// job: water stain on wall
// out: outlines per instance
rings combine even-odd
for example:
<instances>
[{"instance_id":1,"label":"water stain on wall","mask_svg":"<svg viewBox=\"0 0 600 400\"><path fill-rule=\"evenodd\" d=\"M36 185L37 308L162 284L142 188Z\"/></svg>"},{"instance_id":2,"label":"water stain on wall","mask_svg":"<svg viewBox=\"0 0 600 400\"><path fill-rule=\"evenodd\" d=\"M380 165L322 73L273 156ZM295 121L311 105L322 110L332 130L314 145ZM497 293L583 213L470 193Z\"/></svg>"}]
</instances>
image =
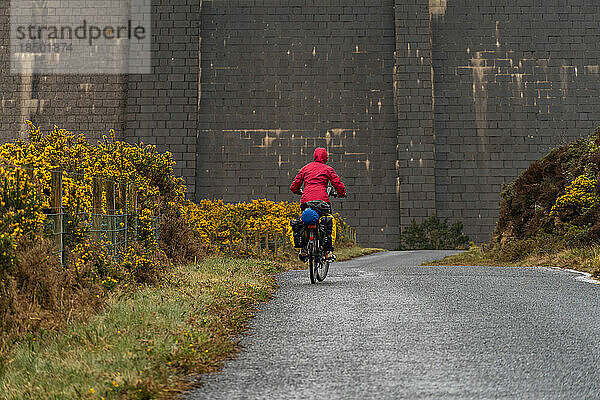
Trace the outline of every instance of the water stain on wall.
<instances>
[{"instance_id":1,"label":"water stain on wall","mask_svg":"<svg viewBox=\"0 0 600 400\"><path fill-rule=\"evenodd\" d=\"M21 73L21 86L20 90L21 96L21 101L20 112L21 110L20 120L23 128L19 130L19 136L22 140L26 137L25 133L26 131L24 122L32 119L32 115L38 110L38 99L33 98L32 94L33 90L33 75L30 73ZM34 57L22 57L21 59L22 71L32 71L35 61Z\"/></svg>"},{"instance_id":2,"label":"water stain on wall","mask_svg":"<svg viewBox=\"0 0 600 400\"><path fill-rule=\"evenodd\" d=\"M444 16L446 12L447 6L447 0L429 0L429 12L431 16L437 17Z\"/></svg>"},{"instance_id":3,"label":"water stain on wall","mask_svg":"<svg viewBox=\"0 0 600 400\"><path fill-rule=\"evenodd\" d=\"M474 56L471 60L471 66L473 77L472 92L473 90L473 97L476 119L477 135L479 139L480 151L486 153L488 120L487 118L488 98L488 93L487 89L488 81L485 75L493 72L493 67L487 66L486 61L482 56L482 52L476 52Z\"/></svg>"}]
</instances>

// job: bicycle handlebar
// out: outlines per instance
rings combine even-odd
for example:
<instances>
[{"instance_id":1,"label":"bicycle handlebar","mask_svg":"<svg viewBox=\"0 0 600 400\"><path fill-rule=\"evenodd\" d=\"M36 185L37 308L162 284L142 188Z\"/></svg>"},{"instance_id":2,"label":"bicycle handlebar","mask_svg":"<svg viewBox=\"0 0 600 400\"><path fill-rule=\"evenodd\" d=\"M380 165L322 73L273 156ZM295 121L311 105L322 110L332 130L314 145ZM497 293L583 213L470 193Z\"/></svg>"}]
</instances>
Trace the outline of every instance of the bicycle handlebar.
<instances>
[{"instance_id":1,"label":"bicycle handlebar","mask_svg":"<svg viewBox=\"0 0 600 400\"><path fill-rule=\"evenodd\" d=\"M329 197L340 198L340 197L333 187L329 186L327 188L327 194ZM295 194L300 195L304 194L303 193L303 189L301 189Z\"/></svg>"}]
</instances>

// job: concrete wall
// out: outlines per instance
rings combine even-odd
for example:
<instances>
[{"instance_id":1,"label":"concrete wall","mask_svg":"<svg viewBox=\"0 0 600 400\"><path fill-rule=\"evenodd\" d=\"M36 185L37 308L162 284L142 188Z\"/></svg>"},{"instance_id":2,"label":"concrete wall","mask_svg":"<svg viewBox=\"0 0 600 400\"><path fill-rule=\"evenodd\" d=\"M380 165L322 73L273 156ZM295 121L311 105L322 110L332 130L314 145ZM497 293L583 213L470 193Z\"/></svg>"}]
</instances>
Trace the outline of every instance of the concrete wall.
<instances>
[{"instance_id":1,"label":"concrete wall","mask_svg":"<svg viewBox=\"0 0 600 400\"><path fill-rule=\"evenodd\" d=\"M214 197L234 201L263 197L274 200L299 201L288 189L299 168L311 161L314 147L325 146L330 152L330 162L348 187L348 199L334 202L333 207L358 228L358 235L371 244L383 246L396 242L399 232L395 161L396 157L397 127L394 105L393 80L395 40L393 1L340 0L324 3L315 1L288 2L277 0L241 0L234 2L215 1L204 3L202 11L202 94L199 113L197 186L199 197Z\"/></svg>"},{"instance_id":2,"label":"concrete wall","mask_svg":"<svg viewBox=\"0 0 600 400\"><path fill-rule=\"evenodd\" d=\"M399 199L400 221L402 227L408 225L412 219L419 220L436 214L436 187L435 160L436 148L433 120L434 105L433 100L433 74L430 19L430 8L427 1L404 1L396 0L395 9L396 44L394 81L397 122L397 168L398 172L397 191Z\"/></svg>"},{"instance_id":3,"label":"concrete wall","mask_svg":"<svg viewBox=\"0 0 600 400\"><path fill-rule=\"evenodd\" d=\"M551 148L592 132L600 121L599 37L598 14L600 5L589 0L565 1L560 0L538 1L526 3L514 0L490 3L482 1L452 0L432 18L431 29L433 48L436 188L436 204L438 215L464 221L469 236L478 240L488 240L495 223L502 184L510 182L533 161L545 155Z\"/></svg>"},{"instance_id":4,"label":"concrete wall","mask_svg":"<svg viewBox=\"0 0 600 400\"><path fill-rule=\"evenodd\" d=\"M56 125L77 133L85 133L88 138L100 139L114 128L118 137L130 141L156 145L160 151L171 151L176 162L175 173L185 177L190 196L195 197L196 142L198 109L199 43L199 28L200 0L154 0L152 7L152 73L143 75L44 75L40 74L16 75L10 73L10 9L8 0L0 3L0 122L0 142L26 136L25 120L29 119L46 130Z\"/></svg>"},{"instance_id":5,"label":"concrete wall","mask_svg":"<svg viewBox=\"0 0 600 400\"><path fill-rule=\"evenodd\" d=\"M125 126L125 110L127 77L118 75L92 76L55 75L29 74L25 75L11 74L10 43L10 1L3 0L0 4L0 142L26 136L26 120L31 120L47 129L52 129L55 124L78 132L86 132L90 138L100 138L112 129L122 133Z\"/></svg>"},{"instance_id":6,"label":"concrete wall","mask_svg":"<svg viewBox=\"0 0 600 400\"><path fill-rule=\"evenodd\" d=\"M400 227L433 214L464 222L466 232L476 241L488 241L494 227L501 187L552 147L589 133L600 121L600 77L597 17L600 6L589 0L549 0L526 3L509 0L491 3L480 0L296 0L157 0L153 2L153 66L151 74L102 76L26 76L10 74L9 43L9 3L0 2L0 140L22 136L25 118L50 129L54 124L98 138L114 127L125 140L156 144L160 150L171 150L177 163L176 172L187 179L190 197L219 197L231 202L260 198L296 201L287 189L298 168L311 161L313 148L323 146L331 152L331 163L349 187L349 198L333 204L358 229L359 239L366 244L395 248Z\"/></svg>"},{"instance_id":7,"label":"concrete wall","mask_svg":"<svg viewBox=\"0 0 600 400\"><path fill-rule=\"evenodd\" d=\"M195 199L196 159L196 145L199 91L199 16L202 2L198 0L154 0L152 8L152 74L136 75L128 75L125 139L130 142L140 142L156 145L160 151L170 151L176 163L174 173L185 178L188 194Z\"/></svg>"}]
</instances>

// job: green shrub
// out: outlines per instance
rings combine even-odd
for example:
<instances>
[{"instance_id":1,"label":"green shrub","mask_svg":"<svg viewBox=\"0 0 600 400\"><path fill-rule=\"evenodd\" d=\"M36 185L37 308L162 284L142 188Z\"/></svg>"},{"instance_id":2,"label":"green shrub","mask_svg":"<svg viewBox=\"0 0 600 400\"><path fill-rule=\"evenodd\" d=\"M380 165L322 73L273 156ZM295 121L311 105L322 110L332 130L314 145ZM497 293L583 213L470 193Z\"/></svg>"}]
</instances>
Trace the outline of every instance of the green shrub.
<instances>
[{"instance_id":1,"label":"green shrub","mask_svg":"<svg viewBox=\"0 0 600 400\"><path fill-rule=\"evenodd\" d=\"M418 225L414 219L413 219L410 225L400 234L400 245L399 250L410 250L433 249L439 250L444 249L464 249L468 248L469 238L462 233L463 227L462 222L457 222L449 226L447 218L442 221L438 217L434 215Z\"/></svg>"},{"instance_id":2,"label":"green shrub","mask_svg":"<svg viewBox=\"0 0 600 400\"><path fill-rule=\"evenodd\" d=\"M594 240L591 234L592 227L590 223L583 226L579 226L571 224L565 224L563 232L563 237L566 244L570 247L580 247L587 246L592 244Z\"/></svg>"},{"instance_id":3,"label":"green shrub","mask_svg":"<svg viewBox=\"0 0 600 400\"><path fill-rule=\"evenodd\" d=\"M539 235L549 235L564 238L567 245L574 247L600 242L600 153L600 127L594 134L577 140L567 145L556 148L543 158L532 163L515 181L503 187L498 220L493 240L502 247L508 242L534 238Z\"/></svg>"}]
</instances>

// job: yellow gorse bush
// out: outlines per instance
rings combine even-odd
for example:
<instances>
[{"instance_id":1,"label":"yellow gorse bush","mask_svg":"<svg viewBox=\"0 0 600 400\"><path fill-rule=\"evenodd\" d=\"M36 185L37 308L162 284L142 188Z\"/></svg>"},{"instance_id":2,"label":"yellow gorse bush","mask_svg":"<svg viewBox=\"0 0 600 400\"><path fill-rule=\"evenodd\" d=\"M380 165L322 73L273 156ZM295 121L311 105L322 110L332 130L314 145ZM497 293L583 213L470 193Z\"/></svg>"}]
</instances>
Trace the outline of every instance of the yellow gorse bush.
<instances>
[{"instance_id":1,"label":"yellow gorse bush","mask_svg":"<svg viewBox=\"0 0 600 400\"><path fill-rule=\"evenodd\" d=\"M278 203L265 200L254 200L248 203L225 203L221 200L203 200L197 205L190 202L185 206L183 212L186 218L198 232L202 240L208 244L227 244L232 240L237 242L241 241L244 237L248 238L269 232L273 236L278 235L282 236L286 234L286 230L289 220L297 216L301 210L298 204L283 202Z\"/></svg>"},{"instance_id":2,"label":"yellow gorse bush","mask_svg":"<svg viewBox=\"0 0 600 400\"><path fill-rule=\"evenodd\" d=\"M268 237L273 241L276 237L292 239L292 233L289 221L300 216L300 207L299 203L275 202L261 199L245 203L226 203L221 200L203 200L197 205L193 203L187 203L183 208L182 212L188 222L195 228L203 242L218 251L227 251L232 248L237 249L243 247L246 251L251 252L245 244L252 244L255 239ZM334 227L345 227L346 225L339 215L334 214ZM344 241L343 231L338 229L337 238ZM334 242L336 235L336 229L334 229Z\"/></svg>"},{"instance_id":3,"label":"yellow gorse bush","mask_svg":"<svg viewBox=\"0 0 600 400\"><path fill-rule=\"evenodd\" d=\"M580 175L569 185L566 187L565 194L557 198L557 199L550 212L550 216L556 216L560 215L561 211L568 209L579 211L596 207L600 205L600 198L596 193L596 182L585 175Z\"/></svg>"},{"instance_id":4,"label":"yellow gorse bush","mask_svg":"<svg viewBox=\"0 0 600 400\"><path fill-rule=\"evenodd\" d=\"M29 122L29 141L20 140L0 146L0 160L12 165L34 169L37 182L46 191L50 191L51 170L60 169L69 173L64 178L65 191L63 201L65 208L82 209L89 209L91 205L92 178L99 177L117 182L127 182L139 188L140 204L155 203L155 199L160 196L173 206L183 202L186 188L183 184L183 179L173 176L174 160L169 152L159 153L154 146L141 144L135 145L114 139L114 131L110 131L111 137L106 137L96 145L89 143L84 135L72 133L57 127L45 135L40 132L40 128Z\"/></svg>"},{"instance_id":5,"label":"yellow gorse bush","mask_svg":"<svg viewBox=\"0 0 600 400\"><path fill-rule=\"evenodd\" d=\"M182 178L178 178L173 175L174 160L169 152L159 153L153 145L134 145L115 140L113 130L110 139L106 137L96 145L89 143L84 135L78 135L56 127L47 134L42 134L39 128L29 122L29 141L20 140L0 146L0 159L4 164L33 170L36 189L43 194L43 208L48 209L52 170L59 169L66 172L63 176L63 207L67 213L89 212L92 207L92 184L94 177L117 182L126 182L138 189L138 201L141 208L156 209L158 203L175 206L183 204L186 190ZM5 172L0 171L0 176L6 176Z\"/></svg>"},{"instance_id":6,"label":"yellow gorse bush","mask_svg":"<svg viewBox=\"0 0 600 400\"><path fill-rule=\"evenodd\" d=\"M30 138L0 145L0 210L2 214L0 221L0 270L8 268L15 261L14 252L20 239L26 235L32 236L43 233L46 228L47 215L60 212L50 208L50 196L52 189L52 175L54 170L62 170L62 211L64 215L64 229L68 234L65 240L73 252L80 254L80 259L74 263L79 267L94 258L85 251L91 214L99 211L92 209L92 195L94 179L123 183L137 189L137 204L141 211L139 215L141 240L149 244L148 236L151 229L151 216L156 215L166 208L181 207L185 202L185 187L182 179L173 175L174 162L170 153L159 153L153 145L131 144L115 140L113 131L96 145L90 143L85 137L56 127L44 135L40 129L28 121ZM107 201L105 193L102 199L102 213L107 211ZM130 209L128 213L137 213Z\"/></svg>"},{"instance_id":7,"label":"yellow gorse bush","mask_svg":"<svg viewBox=\"0 0 600 400\"><path fill-rule=\"evenodd\" d=\"M26 233L40 231L45 219L45 214L41 212L43 205L42 197L35 191L25 171L13 167L0 166L0 265L11 265L14 261L14 253L18 242Z\"/></svg>"}]
</instances>

